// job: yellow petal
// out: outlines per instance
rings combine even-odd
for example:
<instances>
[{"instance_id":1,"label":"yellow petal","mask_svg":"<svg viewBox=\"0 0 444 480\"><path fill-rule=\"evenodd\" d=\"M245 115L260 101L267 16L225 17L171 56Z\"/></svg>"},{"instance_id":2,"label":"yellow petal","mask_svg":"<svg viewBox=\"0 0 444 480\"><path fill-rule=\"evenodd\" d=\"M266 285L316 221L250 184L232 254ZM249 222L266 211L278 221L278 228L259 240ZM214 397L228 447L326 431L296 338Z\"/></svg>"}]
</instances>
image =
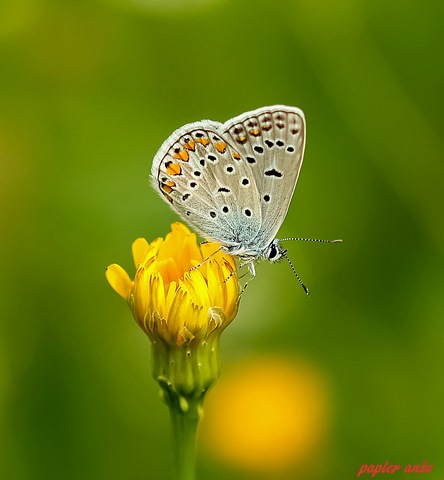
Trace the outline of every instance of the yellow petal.
<instances>
[{"instance_id":1,"label":"yellow petal","mask_svg":"<svg viewBox=\"0 0 444 480\"><path fill-rule=\"evenodd\" d=\"M136 274L133 291L134 302L133 309L133 314L137 322L141 325L143 325L146 316L147 308L151 301L151 289L147 287L149 286L151 280L151 276L147 269L139 268Z\"/></svg>"},{"instance_id":2,"label":"yellow petal","mask_svg":"<svg viewBox=\"0 0 444 480\"><path fill-rule=\"evenodd\" d=\"M211 306L210 299L210 294L208 290L208 285L205 280L201 272L198 269L184 275L184 286L189 292L191 296L192 302L198 305L202 305L208 308Z\"/></svg>"},{"instance_id":3,"label":"yellow petal","mask_svg":"<svg viewBox=\"0 0 444 480\"><path fill-rule=\"evenodd\" d=\"M128 296L133 286L133 283L126 271L122 267L117 264L113 264L107 267L106 273L106 277L109 283L114 290L121 296L126 299Z\"/></svg>"},{"instance_id":4,"label":"yellow petal","mask_svg":"<svg viewBox=\"0 0 444 480\"><path fill-rule=\"evenodd\" d=\"M172 232L174 232L183 236L187 236L190 235L191 232L190 231L185 225L180 222L174 222L171 226Z\"/></svg>"},{"instance_id":5,"label":"yellow petal","mask_svg":"<svg viewBox=\"0 0 444 480\"><path fill-rule=\"evenodd\" d=\"M163 318L165 317L165 288L162 276L158 273L152 275L150 280L151 290L151 301L148 307L149 310L158 312L160 317Z\"/></svg>"},{"instance_id":6,"label":"yellow petal","mask_svg":"<svg viewBox=\"0 0 444 480\"><path fill-rule=\"evenodd\" d=\"M149 264L153 262L152 261L156 259L162 246L164 241L163 238L158 238L149 244L149 247L144 258L143 263L145 267Z\"/></svg>"},{"instance_id":7,"label":"yellow petal","mask_svg":"<svg viewBox=\"0 0 444 480\"><path fill-rule=\"evenodd\" d=\"M200 252L196 242L196 235L191 233L183 224L177 222L171 225L172 231L166 235L165 241L159 250L158 257L159 261L162 261L168 258L174 259L178 270L182 274L191 269L191 259L197 256L197 259L200 260Z\"/></svg>"},{"instance_id":8,"label":"yellow petal","mask_svg":"<svg viewBox=\"0 0 444 480\"><path fill-rule=\"evenodd\" d=\"M139 238L134 241L132 245L132 249L133 257L136 269L139 267L139 266L143 261L144 260L149 248L149 244L146 239L142 238Z\"/></svg>"},{"instance_id":9,"label":"yellow petal","mask_svg":"<svg viewBox=\"0 0 444 480\"><path fill-rule=\"evenodd\" d=\"M203 258L199 247L196 240L196 235L193 233L186 237L183 245L183 249L181 257L182 259L187 258L188 260L186 265L184 271L190 269L191 261L194 259L200 263Z\"/></svg>"},{"instance_id":10,"label":"yellow petal","mask_svg":"<svg viewBox=\"0 0 444 480\"><path fill-rule=\"evenodd\" d=\"M165 318L169 318L169 314L174 298L176 294L177 285L178 284L174 281L169 284L165 302L165 313L164 311Z\"/></svg>"},{"instance_id":11,"label":"yellow petal","mask_svg":"<svg viewBox=\"0 0 444 480\"><path fill-rule=\"evenodd\" d=\"M202 252L202 256L204 260L213 254L217 255L219 255L214 253L222 246L217 243L213 242L205 242L200 245L200 247Z\"/></svg>"},{"instance_id":12,"label":"yellow petal","mask_svg":"<svg viewBox=\"0 0 444 480\"><path fill-rule=\"evenodd\" d=\"M162 260L156 260L150 267L150 271L160 273L164 281L165 285L167 285L171 282L175 281L183 275L183 271L179 269L174 259L170 257Z\"/></svg>"},{"instance_id":13,"label":"yellow petal","mask_svg":"<svg viewBox=\"0 0 444 480\"><path fill-rule=\"evenodd\" d=\"M176 289L176 293L173 299L169 313L167 321L168 325L168 330L173 338L177 339L178 334L184 325L185 320L186 320L191 316L193 312L191 303L187 295L180 286Z\"/></svg>"},{"instance_id":14,"label":"yellow petal","mask_svg":"<svg viewBox=\"0 0 444 480\"><path fill-rule=\"evenodd\" d=\"M219 307L224 308L224 298L223 294L225 289L225 285L223 285L225 278L222 278L223 276L217 261L211 259L206 262L207 270L207 275L208 289L210 297L210 305Z\"/></svg>"}]
</instances>

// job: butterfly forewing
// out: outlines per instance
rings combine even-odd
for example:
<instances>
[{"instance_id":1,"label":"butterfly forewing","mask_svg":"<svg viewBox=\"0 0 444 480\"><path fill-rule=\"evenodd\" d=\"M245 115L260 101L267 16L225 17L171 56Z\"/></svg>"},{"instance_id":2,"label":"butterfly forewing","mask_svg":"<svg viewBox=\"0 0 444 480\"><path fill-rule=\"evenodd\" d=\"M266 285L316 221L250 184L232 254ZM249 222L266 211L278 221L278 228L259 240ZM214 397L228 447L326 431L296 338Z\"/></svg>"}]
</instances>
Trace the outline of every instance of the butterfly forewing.
<instances>
[{"instance_id":1,"label":"butterfly forewing","mask_svg":"<svg viewBox=\"0 0 444 480\"><path fill-rule=\"evenodd\" d=\"M228 121L223 126L225 138L229 139L248 164L259 192L262 223L256 242L259 250L265 248L275 237L287 213L296 184L302 163L305 144L305 121L303 112L299 108L283 106L275 106L261 108L257 110L243 114Z\"/></svg>"},{"instance_id":2,"label":"butterfly forewing","mask_svg":"<svg viewBox=\"0 0 444 480\"><path fill-rule=\"evenodd\" d=\"M257 236L261 227L261 211L259 191L253 178L250 166L230 140L223 136L221 124L204 120L183 127L174 132L161 147L153 162L152 179L155 187L178 214L206 239L214 240L226 246L237 246Z\"/></svg>"}]
</instances>

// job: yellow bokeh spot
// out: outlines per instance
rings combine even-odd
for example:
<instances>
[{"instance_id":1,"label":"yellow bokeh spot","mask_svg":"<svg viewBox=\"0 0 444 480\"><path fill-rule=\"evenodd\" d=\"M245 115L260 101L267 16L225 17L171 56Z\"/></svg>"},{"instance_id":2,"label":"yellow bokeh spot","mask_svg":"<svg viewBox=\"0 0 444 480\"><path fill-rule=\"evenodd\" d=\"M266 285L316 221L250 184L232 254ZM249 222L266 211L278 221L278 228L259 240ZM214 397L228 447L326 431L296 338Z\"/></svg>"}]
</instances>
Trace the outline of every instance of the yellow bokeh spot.
<instances>
[{"instance_id":1,"label":"yellow bokeh spot","mask_svg":"<svg viewBox=\"0 0 444 480\"><path fill-rule=\"evenodd\" d=\"M219 383L207 400L201 434L203 438L201 442L217 458L226 464L252 471L269 473L285 471L296 465L303 465L322 444L325 438L328 424L328 410L327 387L321 374L306 362L280 357L262 357L247 361L231 371L224 371Z\"/></svg>"}]
</instances>

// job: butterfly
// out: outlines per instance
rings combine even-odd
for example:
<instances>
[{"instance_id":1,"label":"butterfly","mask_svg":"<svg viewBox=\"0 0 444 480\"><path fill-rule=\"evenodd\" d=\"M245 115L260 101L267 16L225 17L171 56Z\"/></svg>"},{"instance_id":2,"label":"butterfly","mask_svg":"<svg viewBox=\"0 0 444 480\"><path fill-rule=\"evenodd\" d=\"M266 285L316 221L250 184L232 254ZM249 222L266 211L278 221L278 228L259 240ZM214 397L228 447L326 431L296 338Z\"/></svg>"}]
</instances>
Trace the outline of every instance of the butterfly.
<instances>
[{"instance_id":1,"label":"butterfly","mask_svg":"<svg viewBox=\"0 0 444 480\"><path fill-rule=\"evenodd\" d=\"M244 113L223 123L206 120L188 124L176 130L163 144L154 157L151 174L152 184L165 201L193 228L204 238L219 243L222 250L239 259L242 266L247 264L253 277L255 273L254 263L259 260L266 259L272 262L287 258L302 286L308 292L290 262L276 235L286 216L297 183L303 160L306 135L306 126L304 114L299 108L281 105L275 105Z\"/></svg>"}]
</instances>

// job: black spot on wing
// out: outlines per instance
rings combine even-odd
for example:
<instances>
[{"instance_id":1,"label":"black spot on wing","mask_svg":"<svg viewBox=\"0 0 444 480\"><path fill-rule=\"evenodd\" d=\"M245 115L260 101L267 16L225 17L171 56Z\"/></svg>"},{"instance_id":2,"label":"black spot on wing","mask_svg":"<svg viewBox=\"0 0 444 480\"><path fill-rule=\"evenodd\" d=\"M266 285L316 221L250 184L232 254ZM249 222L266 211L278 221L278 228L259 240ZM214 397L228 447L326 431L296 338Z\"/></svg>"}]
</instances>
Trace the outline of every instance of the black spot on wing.
<instances>
[{"instance_id":1,"label":"black spot on wing","mask_svg":"<svg viewBox=\"0 0 444 480\"><path fill-rule=\"evenodd\" d=\"M278 178L282 177L283 174L277 170L275 169L269 169L271 170L266 170L265 173L266 176L273 176Z\"/></svg>"}]
</instances>

